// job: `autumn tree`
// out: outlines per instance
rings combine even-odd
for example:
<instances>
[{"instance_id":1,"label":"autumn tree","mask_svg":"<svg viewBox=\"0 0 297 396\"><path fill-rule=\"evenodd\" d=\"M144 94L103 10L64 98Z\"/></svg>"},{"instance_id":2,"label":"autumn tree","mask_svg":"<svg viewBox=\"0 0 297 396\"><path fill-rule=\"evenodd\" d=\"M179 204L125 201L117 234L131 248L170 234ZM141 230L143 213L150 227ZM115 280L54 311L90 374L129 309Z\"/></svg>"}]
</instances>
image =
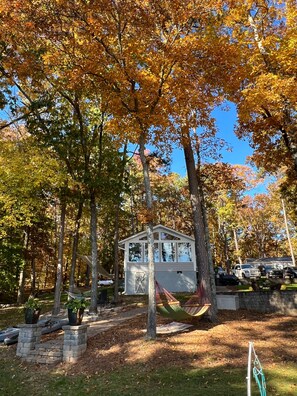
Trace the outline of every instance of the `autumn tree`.
<instances>
[{"instance_id":1,"label":"autumn tree","mask_svg":"<svg viewBox=\"0 0 297 396\"><path fill-rule=\"evenodd\" d=\"M39 147L36 141L23 127L11 129L6 129L2 132L0 158L0 170L2 183L0 188L1 226L1 248L2 252L8 247L7 242L19 249L24 264L14 269L14 259L17 255L13 254L9 265L11 273L15 273L15 280L20 279L18 302L22 302L24 295L24 288L26 277L31 279L31 293L35 293L37 289L36 278L37 266L42 267L43 257L52 255L52 247L46 243L53 226L53 219L47 209L50 200L54 197L64 177L59 169L59 162L51 150L45 150Z\"/></svg>"},{"instance_id":2,"label":"autumn tree","mask_svg":"<svg viewBox=\"0 0 297 396\"><path fill-rule=\"evenodd\" d=\"M250 166L238 165L232 165L220 162L215 163L209 163L204 165L201 170L202 182L205 191L207 208L210 220L211 238L214 249L214 256L216 264L225 265L228 263L229 268L231 262L238 260L239 262L243 260L241 249L241 243L242 215L241 210L244 205L244 197L252 189L256 187L260 180Z\"/></svg>"},{"instance_id":3,"label":"autumn tree","mask_svg":"<svg viewBox=\"0 0 297 396\"><path fill-rule=\"evenodd\" d=\"M224 78L234 71L233 67L226 68L228 56L237 60L237 53L220 31L222 11L220 2L208 1L198 5L193 1L176 1L169 4L156 1L147 2L115 1L76 2L63 1L34 1L34 11L29 0L21 4L13 2L4 2L2 8L6 26L16 33L11 37L2 32L3 42L11 43L6 48L5 68L10 71L3 73L10 81L16 72L19 80L34 66L34 75L30 76L35 87L48 76L47 82L58 89L59 94L64 93L63 100L68 100L64 92L83 92L83 97L92 100L97 97L108 99L108 130L139 145L139 152L143 170L147 214L143 219L147 227L149 246L149 297L148 338L155 338L155 295L154 288L153 237L152 228L154 219L153 200L148 162L145 150L146 144L178 139L184 148L187 160L193 208L196 212L196 232L198 261L202 281L206 287L206 292L210 300L214 298L210 282L211 269L205 235L206 223L203 216L192 146L193 130L201 125L213 128L210 113L213 107L220 99L220 91L215 85L223 83ZM80 122L78 107L73 105L75 115ZM76 97L70 95L72 102L76 105ZM176 135L176 125L180 127ZM93 93L89 98L86 92ZM215 314L215 302L213 308Z\"/></svg>"},{"instance_id":4,"label":"autumn tree","mask_svg":"<svg viewBox=\"0 0 297 396\"><path fill-rule=\"evenodd\" d=\"M264 0L255 2L250 0L241 2L226 2L226 22L229 28L230 39L238 49L245 68L242 77L242 88L233 92L232 98L237 103L239 121L237 131L238 136L248 136L254 149L253 159L257 166L263 167L267 172L276 173L281 165L286 167L290 183L296 186L297 166L296 95L296 64L295 60L297 36L296 23L297 18L296 1L292 0L283 2Z\"/></svg>"},{"instance_id":5,"label":"autumn tree","mask_svg":"<svg viewBox=\"0 0 297 396\"><path fill-rule=\"evenodd\" d=\"M176 2L169 7L161 5L157 2L143 3L126 1L110 3L106 2L81 3L79 8L74 4L59 2L59 7L52 18L60 18L63 7L63 15L67 15L68 21L63 18L62 22L64 31L71 31L75 28L75 35L69 34L67 38L47 58L47 62L54 62L58 65L65 56L61 57L61 48L66 49L66 42L75 44L75 53L67 56L71 63L74 54L76 62L74 71L76 75L84 78L85 84L105 85L111 92L110 108L113 115L111 122L118 131L125 131L125 136L139 144L139 152L143 168L147 213L146 219L149 245L149 304L148 337L155 337L155 303L153 249L153 205L148 165L144 147L148 141L153 142L161 138L168 123L169 108L178 97L176 86L181 87L184 80L178 78L178 74L175 74L177 63L181 69L181 62L192 55L195 41L194 34L196 26L209 23L209 16L213 11L213 4L198 6L189 0L187 8L183 2ZM103 6L104 12L97 12L99 6Z\"/></svg>"}]
</instances>

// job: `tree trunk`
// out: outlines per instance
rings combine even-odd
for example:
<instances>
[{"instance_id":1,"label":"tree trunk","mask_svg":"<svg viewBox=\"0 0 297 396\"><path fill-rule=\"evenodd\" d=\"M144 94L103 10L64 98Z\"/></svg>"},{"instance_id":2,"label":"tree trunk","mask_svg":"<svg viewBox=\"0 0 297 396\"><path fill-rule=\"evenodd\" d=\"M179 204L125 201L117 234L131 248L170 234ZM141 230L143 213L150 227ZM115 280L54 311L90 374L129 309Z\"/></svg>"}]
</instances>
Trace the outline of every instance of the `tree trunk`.
<instances>
[{"instance_id":1,"label":"tree trunk","mask_svg":"<svg viewBox=\"0 0 297 396\"><path fill-rule=\"evenodd\" d=\"M97 314L97 304L98 282L98 271L97 267L98 255L97 248L98 250L97 243L97 215L96 200L95 193L93 190L90 195L90 200L91 220L90 224L91 242L91 277L92 281L91 288L91 302L89 312L93 314Z\"/></svg>"},{"instance_id":2,"label":"tree trunk","mask_svg":"<svg viewBox=\"0 0 297 396\"><path fill-rule=\"evenodd\" d=\"M285 199L281 199L282 207L283 209L283 213L285 225L288 242L291 256L293 265L295 268L295 260L293 248L291 241L290 234L288 226L286 211L284 200Z\"/></svg>"},{"instance_id":3,"label":"tree trunk","mask_svg":"<svg viewBox=\"0 0 297 396\"><path fill-rule=\"evenodd\" d=\"M183 146L187 171L193 220L195 241L195 250L197 262L199 283L204 287L206 296L211 303L211 307L209 311L209 317L211 321L216 321L217 315L216 288L215 287L215 278L213 266L210 266L209 259L209 255L207 249L207 245L203 214L202 210L201 199L199 195L199 187L195 164L194 156L188 129L183 137Z\"/></svg>"},{"instance_id":4,"label":"tree trunk","mask_svg":"<svg viewBox=\"0 0 297 396\"><path fill-rule=\"evenodd\" d=\"M56 315L60 313L61 292L62 282L63 265L64 243L65 226L66 212L66 201L62 197L61 202L60 225L59 235L58 254L58 259L56 273L55 295L54 298L54 306L52 312L53 315Z\"/></svg>"},{"instance_id":5,"label":"tree trunk","mask_svg":"<svg viewBox=\"0 0 297 396\"><path fill-rule=\"evenodd\" d=\"M36 271L35 260L34 253L31 253L34 255L31 258L31 296L35 296L36 292Z\"/></svg>"},{"instance_id":6,"label":"tree trunk","mask_svg":"<svg viewBox=\"0 0 297 396\"><path fill-rule=\"evenodd\" d=\"M118 248L119 236L119 216L120 208L118 203L116 207L115 220L114 243L114 300L115 304L118 303L119 297L118 295L119 291L119 256L118 252L119 246Z\"/></svg>"},{"instance_id":7,"label":"tree trunk","mask_svg":"<svg viewBox=\"0 0 297 396\"><path fill-rule=\"evenodd\" d=\"M77 251L79 239L79 235L80 225L82 214L84 202L84 198L81 196L79 201L77 215L76 214L75 226L73 235L72 256L71 261L71 265L69 281L69 291L72 293L75 287L75 273L76 267Z\"/></svg>"},{"instance_id":8,"label":"tree trunk","mask_svg":"<svg viewBox=\"0 0 297 396\"><path fill-rule=\"evenodd\" d=\"M24 302L24 298L25 278L25 273L27 261L28 246L29 240L29 232L28 230L24 230L24 244L23 242L24 250L24 264L21 269L19 276L19 286L17 296L17 304L23 304Z\"/></svg>"},{"instance_id":9,"label":"tree trunk","mask_svg":"<svg viewBox=\"0 0 297 396\"><path fill-rule=\"evenodd\" d=\"M119 249L118 245L119 239L119 220L120 214L121 196L123 185L123 180L126 164L127 147L127 143L125 143L123 153L123 157L121 167L121 172L119 176L119 188L118 192L116 205L115 210L115 221L114 244L114 281L115 279L114 288L114 303L118 303L119 298L118 294L119 290L119 253L118 249Z\"/></svg>"},{"instance_id":10,"label":"tree trunk","mask_svg":"<svg viewBox=\"0 0 297 396\"><path fill-rule=\"evenodd\" d=\"M242 260L240 255L238 241L236 230L234 227L233 230L234 240L236 253L239 263L242 264Z\"/></svg>"},{"instance_id":11,"label":"tree trunk","mask_svg":"<svg viewBox=\"0 0 297 396\"><path fill-rule=\"evenodd\" d=\"M149 171L149 166L147 160L145 156L145 134L143 131L140 136L139 143L140 150L139 148L141 162L142 164L144 181L146 201L146 228L148 243L148 310L147 333L147 339L156 339L156 306L155 283L155 274L154 253L153 255L154 247L153 224L153 204L151 187Z\"/></svg>"},{"instance_id":12,"label":"tree trunk","mask_svg":"<svg viewBox=\"0 0 297 396\"><path fill-rule=\"evenodd\" d=\"M210 276L210 284L212 299L216 304L216 292L215 275L213 261L212 251L211 246L209 229L208 224L206 208L203 189L202 185L200 172L201 168L200 153L200 147L198 147L198 174L196 171L198 188L198 193L203 221L204 229L204 234L207 254L208 256L208 265ZM211 320L216 320L217 308L215 310L215 317Z\"/></svg>"}]
</instances>

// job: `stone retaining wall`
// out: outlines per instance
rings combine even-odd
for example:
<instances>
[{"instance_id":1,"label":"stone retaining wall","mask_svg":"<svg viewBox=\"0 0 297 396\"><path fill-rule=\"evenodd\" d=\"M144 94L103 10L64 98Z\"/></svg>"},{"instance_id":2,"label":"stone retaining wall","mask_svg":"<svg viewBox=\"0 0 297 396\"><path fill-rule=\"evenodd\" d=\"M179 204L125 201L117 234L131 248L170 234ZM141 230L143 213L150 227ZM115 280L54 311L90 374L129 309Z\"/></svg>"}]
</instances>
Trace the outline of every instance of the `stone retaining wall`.
<instances>
[{"instance_id":1,"label":"stone retaining wall","mask_svg":"<svg viewBox=\"0 0 297 396\"><path fill-rule=\"evenodd\" d=\"M238 292L239 300L239 308L249 310L253 310L258 312L267 313L273 312L282 314L287 315L297 316L297 291L255 291L253 292Z\"/></svg>"},{"instance_id":2,"label":"stone retaining wall","mask_svg":"<svg viewBox=\"0 0 297 396\"><path fill-rule=\"evenodd\" d=\"M71 362L76 362L81 355L86 351L87 345L87 331L88 325L72 326L67 325L63 327L64 333L64 337L59 337L47 342L42 343L40 342L42 326L35 324L21 324L19 326L20 330L18 338L18 342L16 355L28 362L44 364L49 364L58 363L62 361Z\"/></svg>"},{"instance_id":3,"label":"stone retaining wall","mask_svg":"<svg viewBox=\"0 0 297 396\"><path fill-rule=\"evenodd\" d=\"M53 340L52 342L48 343L49 342L38 344L36 344L36 348L35 349L30 351L28 355L23 357L24 360L28 362L42 364L55 364L60 362L63 360L63 356L62 345Z\"/></svg>"}]
</instances>

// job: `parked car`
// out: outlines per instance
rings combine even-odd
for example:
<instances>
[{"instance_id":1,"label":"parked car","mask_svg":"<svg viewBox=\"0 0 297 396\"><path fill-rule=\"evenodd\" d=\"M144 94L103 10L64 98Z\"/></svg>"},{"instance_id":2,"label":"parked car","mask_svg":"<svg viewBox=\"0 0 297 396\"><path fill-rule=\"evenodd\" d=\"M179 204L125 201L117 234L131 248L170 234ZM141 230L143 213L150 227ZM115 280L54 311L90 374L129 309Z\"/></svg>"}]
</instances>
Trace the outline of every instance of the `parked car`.
<instances>
[{"instance_id":1,"label":"parked car","mask_svg":"<svg viewBox=\"0 0 297 396\"><path fill-rule=\"evenodd\" d=\"M233 274L231 274L221 273L218 279L218 285L225 286L234 285L238 285L239 283L239 279Z\"/></svg>"},{"instance_id":2,"label":"parked car","mask_svg":"<svg viewBox=\"0 0 297 396\"><path fill-rule=\"evenodd\" d=\"M265 274L267 278L283 278L283 270L276 268L275 267L266 265L265 268Z\"/></svg>"},{"instance_id":3,"label":"parked car","mask_svg":"<svg viewBox=\"0 0 297 396\"><path fill-rule=\"evenodd\" d=\"M284 278L288 278L292 279L297 278L297 267L284 267L283 270L283 276Z\"/></svg>"},{"instance_id":4,"label":"parked car","mask_svg":"<svg viewBox=\"0 0 297 396\"><path fill-rule=\"evenodd\" d=\"M233 274L240 279L247 278L255 278L260 277L260 272L257 268L250 264L238 264L234 266L232 270Z\"/></svg>"},{"instance_id":5,"label":"parked car","mask_svg":"<svg viewBox=\"0 0 297 396\"><path fill-rule=\"evenodd\" d=\"M266 272L265 265L261 264L259 265L258 266L258 270L260 271L260 275L262 276L266 276Z\"/></svg>"}]
</instances>

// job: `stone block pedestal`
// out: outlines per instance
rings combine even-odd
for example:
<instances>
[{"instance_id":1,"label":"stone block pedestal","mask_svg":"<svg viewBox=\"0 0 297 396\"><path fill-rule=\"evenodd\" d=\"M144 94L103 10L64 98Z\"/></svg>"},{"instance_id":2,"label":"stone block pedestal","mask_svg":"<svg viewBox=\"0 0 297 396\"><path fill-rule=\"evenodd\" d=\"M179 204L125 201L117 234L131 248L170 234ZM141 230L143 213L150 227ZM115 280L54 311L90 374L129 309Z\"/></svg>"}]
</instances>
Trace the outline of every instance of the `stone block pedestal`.
<instances>
[{"instance_id":1,"label":"stone block pedestal","mask_svg":"<svg viewBox=\"0 0 297 396\"><path fill-rule=\"evenodd\" d=\"M74 326L67 325L62 327L64 331L63 355L63 361L73 363L77 362L80 356L86 351L87 345L87 331L88 325L84 325Z\"/></svg>"},{"instance_id":2,"label":"stone block pedestal","mask_svg":"<svg viewBox=\"0 0 297 396\"><path fill-rule=\"evenodd\" d=\"M30 354L33 350L35 350L37 344L40 342L41 332L42 327L38 324L22 324L18 325L19 329L20 329L18 339L17 350L16 355L18 356L26 359Z\"/></svg>"}]
</instances>

